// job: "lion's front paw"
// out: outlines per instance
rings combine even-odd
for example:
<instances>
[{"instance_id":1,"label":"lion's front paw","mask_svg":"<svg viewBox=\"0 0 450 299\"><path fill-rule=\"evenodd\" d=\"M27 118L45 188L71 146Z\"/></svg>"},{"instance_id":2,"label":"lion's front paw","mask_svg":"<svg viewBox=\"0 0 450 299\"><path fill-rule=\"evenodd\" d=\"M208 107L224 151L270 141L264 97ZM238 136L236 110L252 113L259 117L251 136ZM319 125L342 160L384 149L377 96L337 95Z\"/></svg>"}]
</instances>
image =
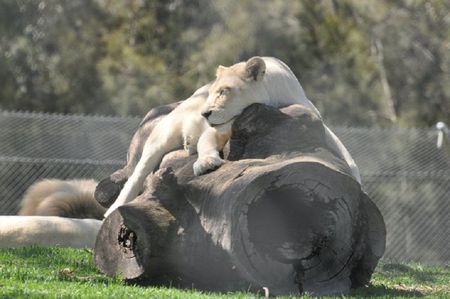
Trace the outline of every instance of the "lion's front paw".
<instances>
[{"instance_id":1,"label":"lion's front paw","mask_svg":"<svg viewBox=\"0 0 450 299\"><path fill-rule=\"evenodd\" d=\"M214 153L216 154L203 156L198 158L193 167L194 171L194 174L197 176L204 174L209 170L213 170L219 167L225 163L226 162L222 159L221 159L218 153Z\"/></svg>"}]
</instances>

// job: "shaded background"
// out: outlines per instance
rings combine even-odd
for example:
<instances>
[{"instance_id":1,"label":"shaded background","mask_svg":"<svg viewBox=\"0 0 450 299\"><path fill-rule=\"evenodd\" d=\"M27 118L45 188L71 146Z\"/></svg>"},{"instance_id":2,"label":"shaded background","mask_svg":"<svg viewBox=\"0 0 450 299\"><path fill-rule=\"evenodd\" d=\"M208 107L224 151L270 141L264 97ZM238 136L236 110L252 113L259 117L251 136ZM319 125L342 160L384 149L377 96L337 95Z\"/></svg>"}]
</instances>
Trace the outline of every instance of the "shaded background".
<instances>
[{"instance_id":1,"label":"shaded background","mask_svg":"<svg viewBox=\"0 0 450 299\"><path fill-rule=\"evenodd\" d=\"M186 98L202 85L212 80L219 64L227 66L255 55L274 56L286 62L297 76L310 99L322 113L326 123L332 125L385 127L396 125L406 127L429 127L440 121L450 123L450 2L446 0L378 0L304 0L226 0L135 0L125 1L103 0L2 0L0 4L0 109L66 113L142 116L152 107Z\"/></svg>"},{"instance_id":2,"label":"shaded background","mask_svg":"<svg viewBox=\"0 0 450 299\"><path fill-rule=\"evenodd\" d=\"M387 248L383 259L388 262L414 261L431 265L449 265L450 255L448 248L450 241L450 157L444 148L437 149L437 129L408 129L394 128L386 129L364 128L330 127L346 146L360 168L362 177L363 189L373 200L382 212L387 228ZM0 112L0 214L14 214L18 212L20 200L27 188L38 179L49 178L69 179L78 178L94 178L98 180L108 177L112 172L125 166L126 153L129 143L141 120L137 118L44 114L39 113Z\"/></svg>"},{"instance_id":3,"label":"shaded background","mask_svg":"<svg viewBox=\"0 0 450 299\"><path fill-rule=\"evenodd\" d=\"M275 56L288 64L299 79L308 97L321 112L324 120L345 144L361 169L364 189L382 211L388 229L387 250L383 259L390 262L413 261L431 264L449 264L450 260L450 151L448 145L436 148L437 132L434 126L439 120L450 124L450 0L335 0L296 1L272 0L180 0L124 1L102 0L2 0L0 4L0 214L15 214L24 191L37 180L44 178L94 178L99 180L125 165L126 150L142 116L153 107L187 98L199 87L213 79L218 64L227 66L255 55ZM84 116L79 114L111 116Z\"/></svg>"}]
</instances>

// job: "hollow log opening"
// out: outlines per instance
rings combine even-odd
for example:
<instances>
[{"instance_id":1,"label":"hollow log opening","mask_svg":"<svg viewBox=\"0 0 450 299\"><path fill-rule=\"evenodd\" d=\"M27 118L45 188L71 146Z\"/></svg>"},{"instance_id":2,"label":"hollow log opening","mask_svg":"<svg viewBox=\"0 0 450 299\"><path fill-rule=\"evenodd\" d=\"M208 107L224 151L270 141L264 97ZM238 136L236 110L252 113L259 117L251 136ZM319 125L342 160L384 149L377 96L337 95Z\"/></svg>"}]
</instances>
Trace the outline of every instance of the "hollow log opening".
<instances>
[{"instance_id":1,"label":"hollow log opening","mask_svg":"<svg viewBox=\"0 0 450 299\"><path fill-rule=\"evenodd\" d=\"M258 277L259 281L271 281L266 277L278 277L279 281L271 284L286 293L294 293L294 286L299 293L310 292L321 294L328 293L338 293L347 288L347 267L352 255L350 250L353 246L351 235L353 223L353 207L347 203L349 199L354 200L351 193L343 193L341 185L331 181L325 183L304 175L304 172L294 172L287 176L274 175L269 182L264 180L268 185L260 190L248 203L245 216L240 219L240 229L245 237L242 241L242 250L249 260L241 265L254 277Z\"/></svg>"},{"instance_id":2,"label":"hollow log opening","mask_svg":"<svg viewBox=\"0 0 450 299\"><path fill-rule=\"evenodd\" d=\"M321 226L323 220L330 217L326 215L331 209L332 203L322 202L317 195L299 184L284 186L266 191L249 207L247 215L248 220L249 240L257 248L263 253L278 261L285 263L291 263L294 261L304 259L313 254L317 254L323 245L325 236L325 232ZM314 240L307 240L311 237Z\"/></svg>"},{"instance_id":3,"label":"hollow log opening","mask_svg":"<svg viewBox=\"0 0 450 299\"><path fill-rule=\"evenodd\" d=\"M120 246L121 250L128 258L132 258L136 256L134 252L137 247L137 234L122 224L120 227L118 237L118 245Z\"/></svg>"}]
</instances>

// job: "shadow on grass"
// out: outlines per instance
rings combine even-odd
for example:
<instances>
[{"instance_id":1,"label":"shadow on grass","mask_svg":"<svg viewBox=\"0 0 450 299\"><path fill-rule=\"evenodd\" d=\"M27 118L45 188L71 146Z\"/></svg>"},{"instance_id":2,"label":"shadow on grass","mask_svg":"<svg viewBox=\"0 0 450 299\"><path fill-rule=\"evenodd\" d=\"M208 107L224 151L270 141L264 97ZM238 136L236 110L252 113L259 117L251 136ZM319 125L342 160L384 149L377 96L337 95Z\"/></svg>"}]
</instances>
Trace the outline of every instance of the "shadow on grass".
<instances>
[{"instance_id":1,"label":"shadow on grass","mask_svg":"<svg viewBox=\"0 0 450 299\"><path fill-rule=\"evenodd\" d=\"M350 295L356 298L365 297L382 297L386 298L386 297L390 298L405 297L422 297L425 295L420 292L416 291L404 290L398 289L394 287L387 287L383 285L369 285L369 286L351 291Z\"/></svg>"}]
</instances>

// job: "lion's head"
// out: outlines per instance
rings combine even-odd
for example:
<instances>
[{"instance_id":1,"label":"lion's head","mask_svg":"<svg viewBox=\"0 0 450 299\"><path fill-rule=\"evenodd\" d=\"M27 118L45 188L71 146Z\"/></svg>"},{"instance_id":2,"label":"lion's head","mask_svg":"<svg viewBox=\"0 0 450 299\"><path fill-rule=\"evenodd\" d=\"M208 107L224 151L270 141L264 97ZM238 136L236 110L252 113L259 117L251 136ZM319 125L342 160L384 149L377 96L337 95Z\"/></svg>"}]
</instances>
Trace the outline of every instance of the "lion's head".
<instances>
[{"instance_id":1,"label":"lion's head","mask_svg":"<svg viewBox=\"0 0 450 299\"><path fill-rule=\"evenodd\" d=\"M208 121L211 126L217 126L228 123L234 120L245 108L254 103L263 102L263 97L268 96L260 93L265 92L259 87L265 73L266 67L264 60L260 57L254 57L245 62L238 63L230 67L219 66L216 75L216 79L209 90L209 95L205 103L202 108L201 113Z\"/></svg>"}]
</instances>

